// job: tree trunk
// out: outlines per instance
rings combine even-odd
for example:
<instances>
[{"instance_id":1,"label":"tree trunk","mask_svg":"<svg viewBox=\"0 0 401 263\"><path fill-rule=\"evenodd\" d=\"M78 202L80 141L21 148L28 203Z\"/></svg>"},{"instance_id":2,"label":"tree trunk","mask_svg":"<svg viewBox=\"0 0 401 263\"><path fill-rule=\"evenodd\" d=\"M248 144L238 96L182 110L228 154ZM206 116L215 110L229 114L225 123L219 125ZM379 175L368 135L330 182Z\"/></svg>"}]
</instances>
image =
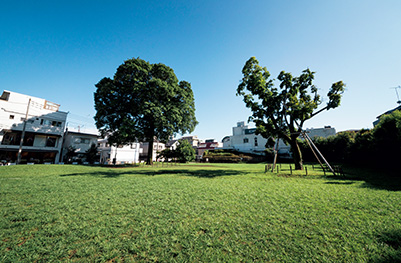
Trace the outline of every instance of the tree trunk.
<instances>
[{"instance_id":1,"label":"tree trunk","mask_svg":"<svg viewBox=\"0 0 401 263\"><path fill-rule=\"evenodd\" d=\"M146 134L148 138L147 137L148 145L148 152L146 165L153 165L153 148L155 135L155 131L154 124L152 120L149 120L149 129L147 130L147 134Z\"/></svg>"},{"instance_id":2,"label":"tree trunk","mask_svg":"<svg viewBox=\"0 0 401 263\"><path fill-rule=\"evenodd\" d=\"M149 165L153 165L153 147L154 143L153 138L148 140L149 141L148 146L148 151L147 160L146 164Z\"/></svg>"},{"instance_id":3,"label":"tree trunk","mask_svg":"<svg viewBox=\"0 0 401 263\"><path fill-rule=\"evenodd\" d=\"M293 154L293 158L296 170L303 170L303 165L302 154L296 138L291 138L290 147L291 145L291 150Z\"/></svg>"}]
</instances>

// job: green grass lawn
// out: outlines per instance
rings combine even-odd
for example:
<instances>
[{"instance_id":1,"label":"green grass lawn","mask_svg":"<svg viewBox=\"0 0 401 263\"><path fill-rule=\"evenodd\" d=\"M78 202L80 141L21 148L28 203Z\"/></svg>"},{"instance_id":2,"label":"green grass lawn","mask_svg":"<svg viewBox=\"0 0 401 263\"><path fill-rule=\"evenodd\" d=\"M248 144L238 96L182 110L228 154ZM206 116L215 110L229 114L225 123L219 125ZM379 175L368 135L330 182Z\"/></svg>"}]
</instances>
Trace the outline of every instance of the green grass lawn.
<instances>
[{"instance_id":1,"label":"green grass lawn","mask_svg":"<svg viewBox=\"0 0 401 263\"><path fill-rule=\"evenodd\" d=\"M264 164L217 164L213 165L185 165L169 167L138 168L111 168L67 165L45 165L0 167L0 262L46 262L51 261L108 262L254 262L388 262L401 261L401 191L383 189L360 180L338 177L323 177L320 172L308 166L309 176L293 176L264 173ZM282 167L281 172L288 174L289 170Z\"/></svg>"}]
</instances>

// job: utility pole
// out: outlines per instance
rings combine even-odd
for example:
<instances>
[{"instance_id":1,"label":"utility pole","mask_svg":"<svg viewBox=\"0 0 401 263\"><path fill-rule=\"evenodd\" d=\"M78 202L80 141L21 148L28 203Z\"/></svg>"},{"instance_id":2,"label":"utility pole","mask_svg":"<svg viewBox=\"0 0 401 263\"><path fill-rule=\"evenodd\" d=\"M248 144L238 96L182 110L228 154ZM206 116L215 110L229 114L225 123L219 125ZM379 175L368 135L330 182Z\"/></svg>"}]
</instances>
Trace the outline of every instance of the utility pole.
<instances>
[{"instance_id":1,"label":"utility pole","mask_svg":"<svg viewBox=\"0 0 401 263\"><path fill-rule=\"evenodd\" d=\"M23 143L25 134L26 126L28 115L30 105L31 101L31 98L29 98L29 99L26 112L25 118L23 124L23 128L20 142L18 154L17 160L17 164L20 164L21 160L22 148Z\"/></svg>"}]
</instances>

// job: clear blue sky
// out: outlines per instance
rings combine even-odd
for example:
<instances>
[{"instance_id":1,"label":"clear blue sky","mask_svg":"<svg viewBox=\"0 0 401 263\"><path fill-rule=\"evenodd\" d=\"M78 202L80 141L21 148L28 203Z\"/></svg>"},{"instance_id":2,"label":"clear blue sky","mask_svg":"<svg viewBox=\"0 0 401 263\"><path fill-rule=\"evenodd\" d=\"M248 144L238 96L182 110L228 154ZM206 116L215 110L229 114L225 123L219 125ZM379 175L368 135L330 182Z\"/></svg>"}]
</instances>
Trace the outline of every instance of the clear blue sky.
<instances>
[{"instance_id":1,"label":"clear blue sky","mask_svg":"<svg viewBox=\"0 0 401 263\"><path fill-rule=\"evenodd\" d=\"M173 68L179 80L190 81L195 95L196 113L199 124L193 134L203 139L212 138L219 140L230 133L238 121L246 121L250 113L240 97L236 97L236 89L242 76L241 71L246 60L253 56L276 77L282 69L298 76L305 67L316 72L315 83L324 98L333 82L342 80L348 85L340 107L323 113L305 123L305 128L332 126L338 131L351 129L370 128L377 115L397 106L395 90L389 88L401 85L401 1L342 1L269 1L265 0L235 1L72 1L4 1L0 6L0 88L47 99L61 105L61 110L69 112L69 128L83 127L81 131L90 131L93 126L95 84L103 77L112 77L116 69L124 60L134 57L139 57L152 63L163 63Z\"/></svg>"}]
</instances>

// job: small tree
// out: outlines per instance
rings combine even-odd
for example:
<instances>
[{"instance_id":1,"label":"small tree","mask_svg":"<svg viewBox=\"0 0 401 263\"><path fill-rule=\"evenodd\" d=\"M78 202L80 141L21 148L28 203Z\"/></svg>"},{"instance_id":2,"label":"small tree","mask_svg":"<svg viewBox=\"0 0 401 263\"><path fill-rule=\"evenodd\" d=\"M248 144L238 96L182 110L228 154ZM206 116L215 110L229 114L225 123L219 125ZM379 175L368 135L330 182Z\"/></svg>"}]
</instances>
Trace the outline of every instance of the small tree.
<instances>
[{"instance_id":1,"label":"small tree","mask_svg":"<svg viewBox=\"0 0 401 263\"><path fill-rule=\"evenodd\" d=\"M97 159L98 161L98 151L97 147L93 142L91 146L85 153L86 153L86 161L90 163L91 164L93 164Z\"/></svg>"},{"instance_id":2,"label":"small tree","mask_svg":"<svg viewBox=\"0 0 401 263\"><path fill-rule=\"evenodd\" d=\"M334 83L327 95L329 100L326 106L319 110L315 111L321 103L320 95L317 94L317 89L312 83L314 77L314 73L308 69L304 70L299 77L294 77L289 73L282 71L279 75L277 80L281 81L279 88L275 87L272 79L270 79L270 74L265 67L261 67L255 57L251 57L246 63L242 70L243 76L242 80L237 89L237 95L243 96L246 106L251 109L252 113L250 120L254 121L257 127L256 134L260 134L265 138L273 137L282 139L291 146L296 169L303 169L302 155L297 140L302 130L303 125L305 121L315 116L320 112L338 107L340 103L345 84L341 81Z\"/></svg>"},{"instance_id":3,"label":"small tree","mask_svg":"<svg viewBox=\"0 0 401 263\"><path fill-rule=\"evenodd\" d=\"M75 147L71 146L70 145L67 149L66 148L67 152L64 158L66 159L63 161L70 162L71 162L72 158L75 156L76 152L77 149Z\"/></svg>"},{"instance_id":4,"label":"small tree","mask_svg":"<svg viewBox=\"0 0 401 263\"><path fill-rule=\"evenodd\" d=\"M187 140L180 140L175 151L176 151L176 155L179 161L182 162L189 162L195 160L195 150L190 144Z\"/></svg>"}]
</instances>

